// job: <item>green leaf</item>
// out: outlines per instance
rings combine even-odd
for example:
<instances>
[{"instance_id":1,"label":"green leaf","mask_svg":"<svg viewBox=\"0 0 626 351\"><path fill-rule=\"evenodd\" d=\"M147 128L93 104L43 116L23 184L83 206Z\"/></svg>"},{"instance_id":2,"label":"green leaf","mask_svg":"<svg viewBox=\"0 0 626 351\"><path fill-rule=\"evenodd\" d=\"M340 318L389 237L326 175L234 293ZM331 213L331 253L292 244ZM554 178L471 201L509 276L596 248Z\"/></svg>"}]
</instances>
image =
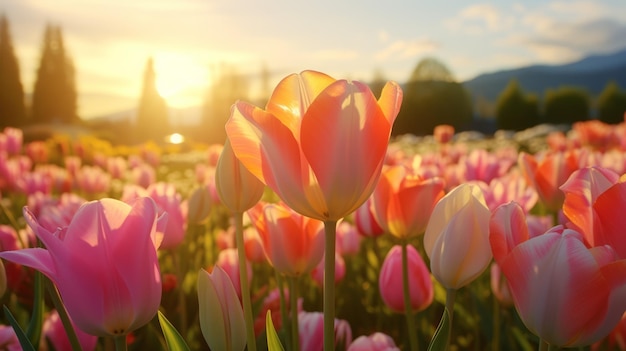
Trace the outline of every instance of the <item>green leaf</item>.
<instances>
[{"instance_id":1,"label":"green leaf","mask_svg":"<svg viewBox=\"0 0 626 351\"><path fill-rule=\"evenodd\" d=\"M268 351L285 351L280 341L272 321L271 317L271 313L268 309L266 316L266 330L268 347Z\"/></svg>"},{"instance_id":2,"label":"green leaf","mask_svg":"<svg viewBox=\"0 0 626 351\"><path fill-rule=\"evenodd\" d=\"M180 334L175 328L159 310L158 315L159 322L169 350L174 351L191 351L185 341Z\"/></svg>"},{"instance_id":3,"label":"green leaf","mask_svg":"<svg viewBox=\"0 0 626 351\"><path fill-rule=\"evenodd\" d=\"M448 348L451 333L450 326L450 314L449 309L445 308L442 318L434 334L428 347L428 351L446 351Z\"/></svg>"},{"instance_id":4,"label":"green leaf","mask_svg":"<svg viewBox=\"0 0 626 351\"><path fill-rule=\"evenodd\" d=\"M44 278L41 272L35 270L34 281L34 303L31 318L26 331L26 335L30 341L31 345L38 345L41 337L44 317L44 309L45 305L44 298Z\"/></svg>"},{"instance_id":5,"label":"green leaf","mask_svg":"<svg viewBox=\"0 0 626 351\"><path fill-rule=\"evenodd\" d=\"M22 348L25 351L34 351L36 350L33 346L26 334L17 322L6 305L5 304L4 309L5 315L9 321L14 330Z\"/></svg>"}]
</instances>

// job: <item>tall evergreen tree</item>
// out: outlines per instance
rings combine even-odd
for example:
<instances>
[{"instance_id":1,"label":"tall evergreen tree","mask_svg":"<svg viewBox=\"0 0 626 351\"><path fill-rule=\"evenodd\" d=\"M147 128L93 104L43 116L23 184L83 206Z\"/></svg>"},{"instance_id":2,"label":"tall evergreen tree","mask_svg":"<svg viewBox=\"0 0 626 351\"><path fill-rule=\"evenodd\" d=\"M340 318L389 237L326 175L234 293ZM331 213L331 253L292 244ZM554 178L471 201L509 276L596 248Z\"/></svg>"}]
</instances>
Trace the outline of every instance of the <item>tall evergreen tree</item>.
<instances>
[{"instance_id":1,"label":"tall evergreen tree","mask_svg":"<svg viewBox=\"0 0 626 351\"><path fill-rule=\"evenodd\" d=\"M60 122L69 123L77 121L75 76L73 64L66 54L60 26L48 25L45 31L41 59L33 92L31 112L33 122L40 123Z\"/></svg>"},{"instance_id":2,"label":"tall evergreen tree","mask_svg":"<svg viewBox=\"0 0 626 351\"><path fill-rule=\"evenodd\" d=\"M159 140L171 132L169 121L169 115L168 108L165 101L160 95L156 87L156 74L154 68L153 59L149 57L144 73L143 86L138 109L136 122L137 130L137 134L139 141L152 140Z\"/></svg>"},{"instance_id":3,"label":"tall evergreen tree","mask_svg":"<svg viewBox=\"0 0 626 351\"><path fill-rule=\"evenodd\" d=\"M3 128L7 126L18 126L24 123L25 117L25 111L23 87L20 78L19 66L14 52L9 30L9 26L8 21L3 14L0 18L0 127Z\"/></svg>"}]
</instances>

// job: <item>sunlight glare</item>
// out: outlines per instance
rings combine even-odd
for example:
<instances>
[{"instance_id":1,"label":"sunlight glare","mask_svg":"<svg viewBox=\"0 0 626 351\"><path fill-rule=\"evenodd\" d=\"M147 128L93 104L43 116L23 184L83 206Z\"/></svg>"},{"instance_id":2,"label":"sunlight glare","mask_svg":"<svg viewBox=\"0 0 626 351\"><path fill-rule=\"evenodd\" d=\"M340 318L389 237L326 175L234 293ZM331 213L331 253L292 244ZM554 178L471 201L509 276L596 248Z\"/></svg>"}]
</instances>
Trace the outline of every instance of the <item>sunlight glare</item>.
<instances>
[{"instance_id":1,"label":"sunlight glare","mask_svg":"<svg viewBox=\"0 0 626 351\"><path fill-rule=\"evenodd\" d=\"M181 108L201 104L204 97L203 94L209 83L209 76L206 65L200 64L196 62L190 57L180 54L165 53L155 56L155 69L157 90L162 97L167 100L168 106Z\"/></svg>"}]
</instances>

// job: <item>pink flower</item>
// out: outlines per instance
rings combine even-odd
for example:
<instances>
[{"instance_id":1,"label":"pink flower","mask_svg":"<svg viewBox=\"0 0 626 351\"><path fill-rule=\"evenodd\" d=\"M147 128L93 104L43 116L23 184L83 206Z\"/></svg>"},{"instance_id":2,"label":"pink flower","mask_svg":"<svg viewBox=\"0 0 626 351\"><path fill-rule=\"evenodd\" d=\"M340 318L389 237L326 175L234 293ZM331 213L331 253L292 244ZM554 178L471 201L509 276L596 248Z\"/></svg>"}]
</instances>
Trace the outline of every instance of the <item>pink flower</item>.
<instances>
[{"instance_id":1,"label":"pink flower","mask_svg":"<svg viewBox=\"0 0 626 351\"><path fill-rule=\"evenodd\" d=\"M320 312L300 312L298 316L299 332L301 351L323 351L323 314ZM345 349L352 343L352 332L349 324L345 320L335 319L334 321L335 339L335 349Z\"/></svg>"},{"instance_id":2,"label":"pink flower","mask_svg":"<svg viewBox=\"0 0 626 351\"><path fill-rule=\"evenodd\" d=\"M231 279L237 295L241 298L242 294L241 290L240 275L239 266L238 253L236 248L230 248L221 251L218 255L215 265L223 270ZM248 280L248 283L250 283L252 276L252 268L249 262L246 259L246 264Z\"/></svg>"},{"instance_id":3,"label":"pink flower","mask_svg":"<svg viewBox=\"0 0 626 351\"><path fill-rule=\"evenodd\" d=\"M368 336L361 336L355 339L350 345L346 351L401 351L396 345L393 339L389 336L380 332L376 332Z\"/></svg>"},{"instance_id":4,"label":"pink flower","mask_svg":"<svg viewBox=\"0 0 626 351\"><path fill-rule=\"evenodd\" d=\"M522 320L529 330L551 345L562 347L582 346L591 344L606 336L617 324L626 309L626 260L618 258L614 250L609 246L586 247L581 234L573 230L558 226L541 235L531 238L526 227L524 212L515 202L500 206L493 214L490 226L490 240L494 257L507 279L516 308Z\"/></svg>"},{"instance_id":5,"label":"pink flower","mask_svg":"<svg viewBox=\"0 0 626 351\"><path fill-rule=\"evenodd\" d=\"M348 222L344 221L340 221L336 229L336 250L340 255L345 256L355 255L359 253L361 240L362 238L359 234L355 226Z\"/></svg>"},{"instance_id":6,"label":"pink flower","mask_svg":"<svg viewBox=\"0 0 626 351\"><path fill-rule=\"evenodd\" d=\"M181 196L177 191L174 185L169 183L159 182L150 185L147 189L148 196L152 198L158 206L159 212L167 212L168 219L161 248L166 249L175 248L184 240L187 224L187 222L183 212Z\"/></svg>"},{"instance_id":7,"label":"pink flower","mask_svg":"<svg viewBox=\"0 0 626 351\"><path fill-rule=\"evenodd\" d=\"M0 344L3 348L3 350L10 351L21 351L23 350L13 328L10 326L4 325L0 325Z\"/></svg>"},{"instance_id":8,"label":"pink flower","mask_svg":"<svg viewBox=\"0 0 626 351\"><path fill-rule=\"evenodd\" d=\"M335 277L334 281L337 283L343 280L345 276L346 272L346 266L345 262L343 258L340 254L336 252L335 255ZM320 286L323 286L324 264L324 254L322 258L317 265L312 269L311 274L312 279Z\"/></svg>"},{"instance_id":9,"label":"pink flower","mask_svg":"<svg viewBox=\"0 0 626 351\"><path fill-rule=\"evenodd\" d=\"M379 288L384 304L393 311L399 313L405 313L405 307L403 293L402 262L402 247L396 244L388 253L382 265L379 277ZM417 312L421 311L428 307L432 303L434 295L434 291L430 273L425 263L415 248L411 245L407 245L409 290L412 311Z\"/></svg>"},{"instance_id":10,"label":"pink flower","mask_svg":"<svg viewBox=\"0 0 626 351\"><path fill-rule=\"evenodd\" d=\"M66 331L57 311L54 310L46 316L43 326L43 334L47 340L51 343L55 350L61 351L66 350L71 350L72 348ZM98 339L98 337L84 332L72 323L78 340L83 350L87 351L91 351L95 350Z\"/></svg>"},{"instance_id":11,"label":"pink flower","mask_svg":"<svg viewBox=\"0 0 626 351\"><path fill-rule=\"evenodd\" d=\"M372 212L372 196L354 212L354 221L358 231L362 235L368 237L375 237L384 234L384 229L379 225L374 216Z\"/></svg>"},{"instance_id":12,"label":"pink flower","mask_svg":"<svg viewBox=\"0 0 626 351\"><path fill-rule=\"evenodd\" d=\"M165 217L157 217L157 208L152 199L140 198L131 206L115 199L104 199L86 203L77 212L68 227L60 229L53 233L41 226L27 208L24 209L24 216L28 224L35 232L46 248L32 248L0 253L1 258L37 269L51 279L57 286L70 316L79 328L90 334L100 336L115 336L124 335L146 324L154 317L160 304L161 292L161 279L157 254L157 249L160 244L159 228L165 225Z\"/></svg>"},{"instance_id":13,"label":"pink flower","mask_svg":"<svg viewBox=\"0 0 626 351\"><path fill-rule=\"evenodd\" d=\"M433 133L433 135L435 139L438 143L443 144L450 142L453 136L454 136L455 130L453 126L449 125L441 124L443 125L438 125L434 128Z\"/></svg>"}]
</instances>

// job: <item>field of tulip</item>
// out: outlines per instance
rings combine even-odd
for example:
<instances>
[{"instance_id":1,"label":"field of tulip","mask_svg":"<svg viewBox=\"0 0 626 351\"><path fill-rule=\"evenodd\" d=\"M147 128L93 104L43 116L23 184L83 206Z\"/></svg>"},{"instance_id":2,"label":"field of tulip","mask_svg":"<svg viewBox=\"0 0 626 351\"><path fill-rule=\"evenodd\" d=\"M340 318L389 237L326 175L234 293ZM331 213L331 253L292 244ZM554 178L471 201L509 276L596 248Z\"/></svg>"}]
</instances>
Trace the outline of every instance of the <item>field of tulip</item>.
<instances>
[{"instance_id":1,"label":"field of tulip","mask_svg":"<svg viewBox=\"0 0 626 351\"><path fill-rule=\"evenodd\" d=\"M626 123L611 126L595 121L580 122L565 130L541 126L528 131L477 138L442 124L431 136L388 139L403 96L398 84L388 83L378 101L364 84L335 79L311 71L286 77L276 88L265 110L242 102L236 103L226 128L229 140L223 145L200 144L115 146L93 137L70 138L62 135L43 141L24 142L21 129L6 128L0 135L0 257L4 266L0 280L4 312L0 317L0 350L68 350L304 350L551 350L571 347L587 350L626 350L626 241L623 237L626 226Z\"/></svg>"}]
</instances>

